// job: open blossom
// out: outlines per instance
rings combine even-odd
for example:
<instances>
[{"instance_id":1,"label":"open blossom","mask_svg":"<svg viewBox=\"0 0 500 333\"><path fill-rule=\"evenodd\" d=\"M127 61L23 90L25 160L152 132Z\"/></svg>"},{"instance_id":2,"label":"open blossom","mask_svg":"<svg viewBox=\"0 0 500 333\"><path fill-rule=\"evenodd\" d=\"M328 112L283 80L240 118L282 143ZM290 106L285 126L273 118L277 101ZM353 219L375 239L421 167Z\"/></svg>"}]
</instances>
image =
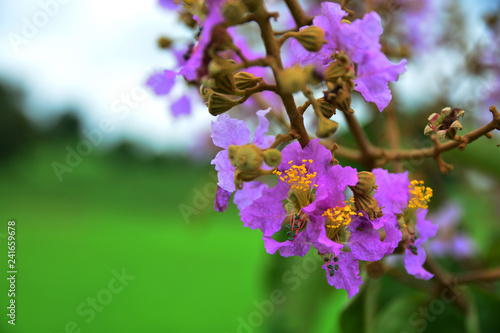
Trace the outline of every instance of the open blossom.
<instances>
[{"instance_id":1,"label":"open blossom","mask_svg":"<svg viewBox=\"0 0 500 333\"><path fill-rule=\"evenodd\" d=\"M391 254L398 245L402 236L395 214L390 213L371 220L365 212L357 212L352 204L354 200L346 201L344 191L350 186L355 186L359 181L356 169L331 164L332 154L316 140L312 140L303 150L298 143L289 144L282 152L282 161L277 170L278 183L275 187L263 189L261 197L251 203L241 214L244 225L254 229L262 229L264 245L268 253L273 254L277 251L283 256L304 256L313 246L325 262L323 268L327 271L327 281L336 288L346 289L349 298L358 293L363 280L359 275L359 261L378 261L386 255ZM383 228L386 236L382 241L379 232Z\"/></svg>"},{"instance_id":2,"label":"open blossom","mask_svg":"<svg viewBox=\"0 0 500 333\"><path fill-rule=\"evenodd\" d=\"M392 98L388 83L397 80L399 75L406 70L406 60L402 60L397 64L391 63L381 51L380 36L383 31L380 17L374 12L368 13L362 18L349 23L342 20L348 14L342 10L340 4L325 2L322 5L322 14L314 18L313 24L323 29L325 33L326 43L319 52L308 52L296 40L292 41L293 50L302 65L311 64L320 65L325 67L333 61L333 55L343 51L356 66L355 81L355 90L361 93L365 100L369 102L374 102L381 112L388 105Z\"/></svg>"},{"instance_id":3,"label":"open blossom","mask_svg":"<svg viewBox=\"0 0 500 333\"><path fill-rule=\"evenodd\" d=\"M376 177L376 182L378 189L374 196L380 206L383 206L382 210L384 214L392 213L400 215L399 223L403 233L403 237L405 250L405 256L404 261L407 272L415 277L427 280L434 276L423 268L426 257L426 253L422 246L428 239L435 236L437 232L437 226L426 219L427 211L427 205L432 195L432 190L424 186L422 181L408 181L408 172L397 174L391 174L386 170L380 169L376 169L372 171Z\"/></svg>"},{"instance_id":4,"label":"open blossom","mask_svg":"<svg viewBox=\"0 0 500 333\"><path fill-rule=\"evenodd\" d=\"M224 211L231 193L235 191L236 187L234 182L235 168L231 163L227 150L230 145L243 145L251 143L255 144L258 148L268 148L272 143L275 137L264 135L268 131L269 123L265 116L271 109L258 111L257 113L259 124L256 129L253 139L247 125L244 121L237 119L233 119L226 114L220 115L211 125L211 136L214 144L222 149L212 161L218 174L218 185L219 189L217 193L215 207L219 211ZM245 183L242 190L238 191L235 197L235 201L241 209L247 206L249 202L260 196L262 189L266 185L256 182Z\"/></svg>"}]
</instances>

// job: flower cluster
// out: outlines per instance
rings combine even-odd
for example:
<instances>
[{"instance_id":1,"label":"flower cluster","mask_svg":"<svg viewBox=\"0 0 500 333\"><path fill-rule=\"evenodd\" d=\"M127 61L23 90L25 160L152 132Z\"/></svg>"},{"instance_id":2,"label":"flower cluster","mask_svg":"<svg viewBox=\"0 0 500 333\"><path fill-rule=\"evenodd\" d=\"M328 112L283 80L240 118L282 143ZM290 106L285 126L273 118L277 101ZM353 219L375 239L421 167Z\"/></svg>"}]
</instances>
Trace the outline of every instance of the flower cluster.
<instances>
[{"instance_id":1,"label":"flower cluster","mask_svg":"<svg viewBox=\"0 0 500 333\"><path fill-rule=\"evenodd\" d=\"M194 0L186 1L160 0L163 9L180 11L179 18L194 30L194 39L183 47L172 46L177 60L177 69L155 72L146 83L158 95L168 95L173 91L176 80L182 77L193 89L194 98L203 98L211 115L217 117L211 124L211 140L220 150L211 161L218 174L218 186L214 206L217 211L224 212L232 199L238 208L243 226L262 232L263 247L270 254L278 253L283 257L304 256L312 250L321 258L328 283L338 289L346 289L349 298L357 294L363 281L364 267L392 255L402 255L406 271L417 278L428 280L434 275L424 265L426 258L425 243L437 233L437 226L428 220L427 213L433 191L420 180L411 180L408 172L392 173L374 166L382 166L389 161L400 161L410 154L397 150L378 149L366 137L351 108L351 95L358 91L367 103L372 103L382 112L393 99L388 83L397 81L406 68L406 57L402 51L397 62L390 61L380 40L383 30L380 16L374 12L358 13L334 2L313 3L308 14L296 3L287 3L294 23L279 27L280 31L273 30L272 19L278 19L280 13L268 11L263 0ZM446 108L439 114L431 114L424 134L436 133L438 139L461 140L462 146L500 127L500 116L495 107L492 111L495 121L472 135L460 137L455 134L463 126L458 120L465 112L457 108ZM338 162L333 153L337 154L333 136L340 124L332 119L338 110L345 116L348 125L360 148L356 151L343 150L344 154L364 166L367 170L359 170ZM406 18L410 21L431 13L430 1L402 1ZM186 95L173 103L171 108L174 115L189 114L192 98ZM459 143L440 144L434 141L439 150L420 149L420 153L433 158L442 166L441 150L451 149ZM420 28L402 33L417 40L423 32ZM261 36L264 50L250 41L256 36ZM315 138L309 134L308 126L317 127ZM269 121L271 114L280 126L272 127ZM278 128L286 130L278 135L269 135ZM435 242L436 246L455 248L449 244ZM302 105L298 105L298 94L303 94ZM383 1L374 1L371 5L382 6ZM228 111L241 110L237 117ZM251 30L258 27L260 34ZM161 45L170 45L164 39ZM320 12L314 17L307 15Z\"/></svg>"}]
</instances>

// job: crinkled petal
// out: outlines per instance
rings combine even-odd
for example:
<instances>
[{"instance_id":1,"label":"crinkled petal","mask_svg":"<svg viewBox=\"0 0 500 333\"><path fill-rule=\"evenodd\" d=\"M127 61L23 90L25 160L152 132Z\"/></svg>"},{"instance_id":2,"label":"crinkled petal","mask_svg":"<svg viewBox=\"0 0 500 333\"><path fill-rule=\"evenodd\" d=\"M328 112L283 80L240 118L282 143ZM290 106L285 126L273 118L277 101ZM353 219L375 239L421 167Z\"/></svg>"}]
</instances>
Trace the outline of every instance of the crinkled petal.
<instances>
[{"instance_id":1,"label":"crinkled petal","mask_svg":"<svg viewBox=\"0 0 500 333\"><path fill-rule=\"evenodd\" d=\"M406 254L404 259L405 267L407 271L410 275L414 275L417 278L425 280L428 280L434 276L423 268L423 265L426 259L426 253L423 248L419 247L416 255L412 253L410 249L406 249Z\"/></svg>"},{"instance_id":2,"label":"crinkled petal","mask_svg":"<svg viewBox=\"0 0 500 333\"><path fill-rule=\"evenodd\" d=\"M244 209L241 213L241 219L246 227L250 227L252 229L261 229L264 236L271 236L281 229L281 225L287 214L282 202L286 197L286 192L284 193L277 190L278 186L270 189L264 189L261 197L256 200L249 206Z\"/></svg>"},{"instance_id":3,"label":"crinkled petal","mask_svg":"<svg viewBox=\"0 0 500 333\"><path fill-rule=\"evenodd\" d=\"M214 144L219 147L226 149L231 145L241 145L248 144L251 139L251 134L249 129L244 121L238 119L234 119L230 118L228 114L223 114L218 117L216 121L212 121L211 126L211 136Z\"/></svg>"},{"instance_id":4,"label":"crinkled petal","mask_svg":"<svg viewBox=\"0 0 500 333\"><path fill-rule=\"evenodd\" d=\"M234 196L233 201L237 206L241 213L244 209L250 205L257 199L262 196L263 189L267 188L267 185L256 181L246 182L243 185L243 189L236 191Z\"/></svg>"},{"instance_id":5,"label":"crinkled petal","mask_svg":"<svg viewBox=\"0 0 500 333\"><path fill-rule=\"evenodd\" d=\"M227 150L223 150L218 152L215 158L210 163L214 165L217 172L218 180L218 186L225 190L229 192L233 192L236 190L234 182L234 174L235 170L234 166L230 162Z\"/></svg>"},{"instance_id":6,"label":"crinkled petal","mask_svg":"<svg viewBox=\"0 0 500 333\"><path fill-rule=\"evenodd\" d=\"M269 108L265 110L258 111L257 114L259 120L259 124L256 129L254 134L253 143L257 146L261 148L268 148L270 144L269 143L269 136L264 135L268 130L269 126L269 122L265 116L271 109L272 108ZM270 139L273 139L272 135Z\"/></svg>"},{"instance_id":7,"label":"crinkled petal","mask_svg":"<svg viewBox=\"0 0 500 333\"><path fill-rule=\"evenodd\" d=\"M224 212L228 207L231 193L225 190L220 187L217 187L216 197L215 200L214 205L214 209L219 212Z\"/></svg>"},{"instance_id":8,"label":"crinkled petal","mask_svg":"<svg viewBox=\"0 0 500 333\"><path fill-rule=\"evenodd\" d=\"M308 252L311 247L311 243L308 241L307 236L305 231L301 231L293 241L288 240L284 242L279 242L270 237L265 237L263 238L265 245L266 251L271 254L274 254L278 249L281 256L286 257L295 256L299 256L303 257Z\"/></svg>"},{"instance_id":9,"label":"crinkled petal","mask_svg":"<svg viewBox=\"0 0 500 333\"><path fill-rule=\"evenodd\" d=\"M146 85L153 90L156 95L162 96L167 95L171 91L175 84L175 78L177 74L173 71L167 70L162 71L164 72L157 72L151 75L147 80Z\"/></svg>"},{"instance_id":10,"label":"crinkled petal","mask_svg":"<svg viewBox=\"0 0 500 333\"><path fill-rule=\"evenodd\" d=\"M419 233L419 237L417 241L416 242L417 246L424 242L430 238L435 236L437 232L438 228L438 226L434 224L430 221L426 219L427 210L426 209L422 209L417 212L417 222L416 226Z\"/></svg>"},{"instance_id":11,"label":"crinkled petal","mask_svg":"<svg viewBox=\"0 0 500 333\"><path fill-rule=\"evenodd\" d=\"M332 152L319 143L319 139L314 139L309 142L303 150L299 143L295 142L289 145L282 150L282 161L278 167L278 170L283 171L288 170L290 167L289 161L293 161L292 165L299 165L306 164L309 173L317 172L316 178L312 179L314 185L317 181L317 180L327 172L331 167L330 163L332 158ZM308 160L310 159L314 161L311 164L302 162L302 160Z\"/></svg>"},{"instance_id":12,"label":"crinkled petal","mask_svg":"<svg viewBox=\"0 0 500 333\"><path fill-rule=\"evenodd\" d=\"M387 246L381 241L379 232L375 230L369 220L364 217L359 217L352 221L348 228L351 230L351 236L348 242L350 248L353 256L357 259L365 261L377 261L383 258L387 251Z\"/></svg>"},{"instance_id":13,"label":"crinkled petal","mask_svg":"<svg viewBox=\"0 0 500 333\"><path fill-rule=\"evenodd\" d=\"M189 115L191 112L191 103L190 99L186 96L182 96L182 97L171 105L171 111L174 117L177 117L181 115Z\"/></svg>"},{"instance_id":14,"label":"crinkled petal","mask_svg":"<svg viewBox=\"0 0 500 333\"><path fill-rule=\"evenodd\" d=\"M398 223L397 218L393 213L389 213L378 219L383 221L383 225L386 236L383 242L386 247L386 255L392 254L397 247L402 238L402 233L400 229Z\"/></svg>"},{"instance_id":15,"label":"crinkled petal","mask_svg":"<svg viewBox=\"0 0 500 333\"><path fill-rule=\"evenodd\" d=\"M335 272L334 276L330 276L329 271L326 263L321 267L325 269L327 278L329 284L333 286L337 289L346 289L349 299L355 295L359 292L359 286L363 283L362 279L359 275L359 263L350 252L342 252L339 257L339 261L337 263L339 266L339 270Z\"/></svg>"},{"instance_id":16,"label":"crinkled petal","mask_svg":"<svg viewBox=\"0 0 500 333\"><path fill-rule=\"evenodd\" d=\"M389 173L387 170L381 169L375 169L371 172L375 174L377 189L373 197L377 200L378 204L382 209L383 213L387 214L388 213L401 214L406 207L410 198L409 188L410 184L408 177L408 172L396 174Z\"/></svg>"},{"instance_id":17,"label":"crinkled petal","mask_svg":"<svg viewBox=\"0 0 500 333\"><path fill-rule=\"evenodd\" d=\"M221 13L220 6L221 1L214 1L213 5L207 6L210 10L203 25L203 29L199 38L198 39L198 43L195 48L190 57L187 61L184 66L179 72L180 74L184 76L187 81L193 81L199 79L199 73L203 66L203 62L206 48L210 44L212 35L212 29L217 25L223 21L223 17Z\"/></svg>"},{"instance_id":18,"label":"crinkled petal","mask_svg":"<svg viewBox=\"0 0 500 333\"><path fill-rule=\"evenodd\" d=\"M383 111L391 101L392 95L388 83L391 81L397 81L400 74L406 71L406 59L401 60L399 63L395 64L389 61L383 53L379 52L369 60L363 63L359 63L355 83L356 85L355 90L359 92L367 102L372 102L376 104L380 111Z\"/></svg>"}]
</instances>

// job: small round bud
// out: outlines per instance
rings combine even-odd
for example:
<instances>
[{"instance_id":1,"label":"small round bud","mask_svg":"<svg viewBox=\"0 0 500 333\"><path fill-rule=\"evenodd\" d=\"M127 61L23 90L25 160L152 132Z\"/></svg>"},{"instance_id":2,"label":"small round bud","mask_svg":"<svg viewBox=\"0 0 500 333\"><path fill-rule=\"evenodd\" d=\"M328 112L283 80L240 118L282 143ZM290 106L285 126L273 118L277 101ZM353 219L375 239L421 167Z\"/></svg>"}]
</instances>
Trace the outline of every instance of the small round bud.
<instances>
[{"instance_id":1,"label":"small round bud","mask_svg":"<svg viewBox=\"0 0 500 333\"><path fill-rule=\"evenodd\" d=\"M317 26L309 26L304 28L299 31L290 33L290 36L294 37L305 49L311 52L319 52L325 43L325 38L324 40L325 35L324 30Z\"/></svg>"},{"instance_id":2,"label":"small round bud","mask_svg":"<svg viewBox=\"0 0 500 333\"><path fill-rule=\"evenodd\" d=\"M241 1L237 1L233 0L234 1L229 1L224 4L223 7L222 12L224 17L227 21L227 22L232 24L237 23L242 20L243 17L247 11L246 7Z\"/></svg>"},{"instance_id":3,"label":"small round bud","mask_svg":"<svg viewBox=\"0 0 500 333\"><path fill-rule=\"evenodd\" d=\"M240 100L233 100L229 98L224 95L214 92L209 95L207 104L210 115L216 116L225 112L229 110L233 107L242 103Z\"/></svg>"},{"instance_id":4,"label":"small round bud","mask_svg":"<svg viewBox=\"0 0 500 333\"><path fill-rule=\"evenodd\" d=\"M276 167L281 163L282 157L281 152L276 149L269 149L265 151L264 152L264 158L265 162L268 166L275 167Z\"/></svg>"},{"instance_id":5,"label":"small round bud","mask_svg":"<svg viewBox=\"0 0 500 333\"><path fill-rule=\"evenodd\" d=\"M236 165L241 171L251 173L256 171L260 169L262 165L264 160L264 156L261 150L253 144L249 144L240 146L235 156L235 161Z\"/></svg>"},{"instance_id":6,"label":"small round bud","mask_svg":"<svg viewBox=\"0 0 500 333\"><path fill-rule=\"evenodd\" d=\"M170 39L166 37L163 36L158 39L158 46L162 49L167 49L172 45L173 41Z\"/></svg>"},{"instance_id":7,"label":"small round bud","mask_svg":"<svg viewBox=\"0 0 500 333\"><path fill-rule=\"evenodd\" d=\"M320 116L318 122L318 126L316 134L318 138L325 138L329 137L334 134L337 130L339 126L340 125L336 122L332 120L328 119L323 116Z\"/></svg>"},{"instance_id":8,"label":"small round bud","mask_svg":"<svg viewBox=\"0 0 500 333\"><path fill-rule=\"evenodd\" d=\"M298 66L294 66L286 69L282 71L278 77L278 81L280 87L284 93L293 93L302 90L307 84L307 78L306 74L303 69Z\"/></svg>"}]
</instances>

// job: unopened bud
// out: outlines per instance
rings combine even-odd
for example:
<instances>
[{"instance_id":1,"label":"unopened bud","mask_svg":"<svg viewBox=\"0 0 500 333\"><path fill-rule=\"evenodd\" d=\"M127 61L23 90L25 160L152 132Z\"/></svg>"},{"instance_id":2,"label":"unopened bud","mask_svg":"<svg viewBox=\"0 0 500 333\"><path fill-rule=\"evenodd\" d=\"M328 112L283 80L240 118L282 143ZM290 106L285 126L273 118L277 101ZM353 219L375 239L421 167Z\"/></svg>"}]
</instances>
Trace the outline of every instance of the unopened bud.
<instances>
[{"instance_id":1,"label":"unopened bud","mask_svg":"<svg viewBox=\"0 0 500 333\"><path fill-rule=\"evenodd\" d=\"M234 166L244 172L250 173L258 171L261 167L263 163L264 159L264 155L260 148L259 148L253 144L246 144L248 145L239 146L233 159L235 164Z\"/></svg>"},{"instance_id":2,"label":"unopened bud","mask_svg":"<svg viewBox=\"0 0 500 333\"><path fill-rule=\"evenodd\" d=\"M281 162L282 158L281 152L276 149L268 149L264 151L264 157L265 163L269 166L273 167L277 167Z\"/></svg>"},{"instance_id":3,"label":"unopened bud","mask_svg":"<svg viewBox=\"0 0 500 333\"><path fill-rule=\"evenodd\" d=\"M334 106L331 104L325 101L324 98L319 98L317 100L319 104L321 113L327 118L329 119L330 118L335 114L336 114L336 110Z\"/></svg>"},{"instance_id":4,"label":"unopened bud","mask_svg":"<svg viewBox=\"0 0 500 333\"><path fill-rule=\"evenodd\" d=\"M158 40L158 46L163 49L167 49L172 45L173 41L171 39L161 36Z\"/></svg>"},{"instance_id":5,"label":"unopened bud","mask_svg":"<svg viewBox=\"0 0 500 333\"><path fill-rule=\"evenodd\" d=\"M350 107L351 104L350 85L346 82L339 78L333 88L333 89L324 92L324 98L327 102L331 103L334 107L344 112L352 114L354 111Z\"/></svg>"},{"instance_id":6,"label":"unopened bud","mask_svg":"<svg viewBox=\"0 0 500 333\"><path fill-rule=\"evenodd\" d=\"M247 9L244 4L240 1L233 0L231 1L227 1L223 6L222 12L224 17L228 23L233 24L240 22L247 11Z\"/></svg>"},{"instance_id":7,"label":"unopened bud","mask_svg":"<svg viewBox=\"0 0 500 333\"><path fill-rule=\"evenodd\" d=\"M354 204L357 211L363 211L368 215L370 219L375 219L380 217L383 215L377 201L373 196L372 193L375 188L375 178L374 174L370 172L363 171L358 173L358 183L354 186L350 186L351 191L352 190L354 198Z\"/></svg>"},{"instance_id":8,"label":"unopened bud","mask_svg":"<svg viewBox=\"0 0 500 333\"><path fill-rule=\"evenodd\" d=\"M245 72L239 72L234 76L236 87L239 90L243 90L250 89L256 87L259 82L262 78L256 78L253 74Z\"/></svg>"},{"instance_id":9,"label":"unopened bud","mask_svg":"<svg viewBox=\"0 0 500 333\"><path fill-rule=\"evenodd\" d=\"M325 38L324 40L325 35L324 30L317 26L309 26L304 28L297 32L290 32L289 35L294 38L307 50L311 52L319 52L325 43Z\"/></svg>"},{"instance_id":10,"label":"unopened bud","mask_svg":"<svg viewBox=\"0 0 500 333\"><path fill-rule=\"evenodd\" d=\"M216 116L225 112L229 110L233 107L242 103L238 100L233 100L219 93L214 92L209 96L207 104L210 115Z\"/></svg>"},{"instance_id":11,"label":"unopened bud","mask_svg":"<svg viewBox=\"0 0 500 333\"><path fill-rule=\"evenodd\" d=\"M283 93L293 93L301 90L306 87L307 83L307 77L302 68L298 66L294 66L286 69L281 72L278 78L279 85Z\"/></svg>"},{"instance_id":12,"label":"unopened bud","mask_svg":"<svg viewBox=\"0 0 500 333\"><path fill-rule=\"evenodd\" d=\"M440 114L434 113L428 118L429 124L425 127L424 132L425 135L429 135L431 132L435 132L437 136L440 141L444 141L446 138L453 139L459 129L462 130L462 125L458 119L463 116L465 112L461 109L457 108L452 109L448 107L442 110Z\"/></svg>"},{"instance_id":13,"label":"unopened bud","mask_svg":"<svg viewBox=\"0 0 500 333\"><path fill-rule=\"evenodd\" d=\"M338 123L334 121L321 116L318 120L318 127L317 129L316 136L320 138L325 138L329 137L334 134L337 130L339 125Z\"/></svg>"}]
</instances>

